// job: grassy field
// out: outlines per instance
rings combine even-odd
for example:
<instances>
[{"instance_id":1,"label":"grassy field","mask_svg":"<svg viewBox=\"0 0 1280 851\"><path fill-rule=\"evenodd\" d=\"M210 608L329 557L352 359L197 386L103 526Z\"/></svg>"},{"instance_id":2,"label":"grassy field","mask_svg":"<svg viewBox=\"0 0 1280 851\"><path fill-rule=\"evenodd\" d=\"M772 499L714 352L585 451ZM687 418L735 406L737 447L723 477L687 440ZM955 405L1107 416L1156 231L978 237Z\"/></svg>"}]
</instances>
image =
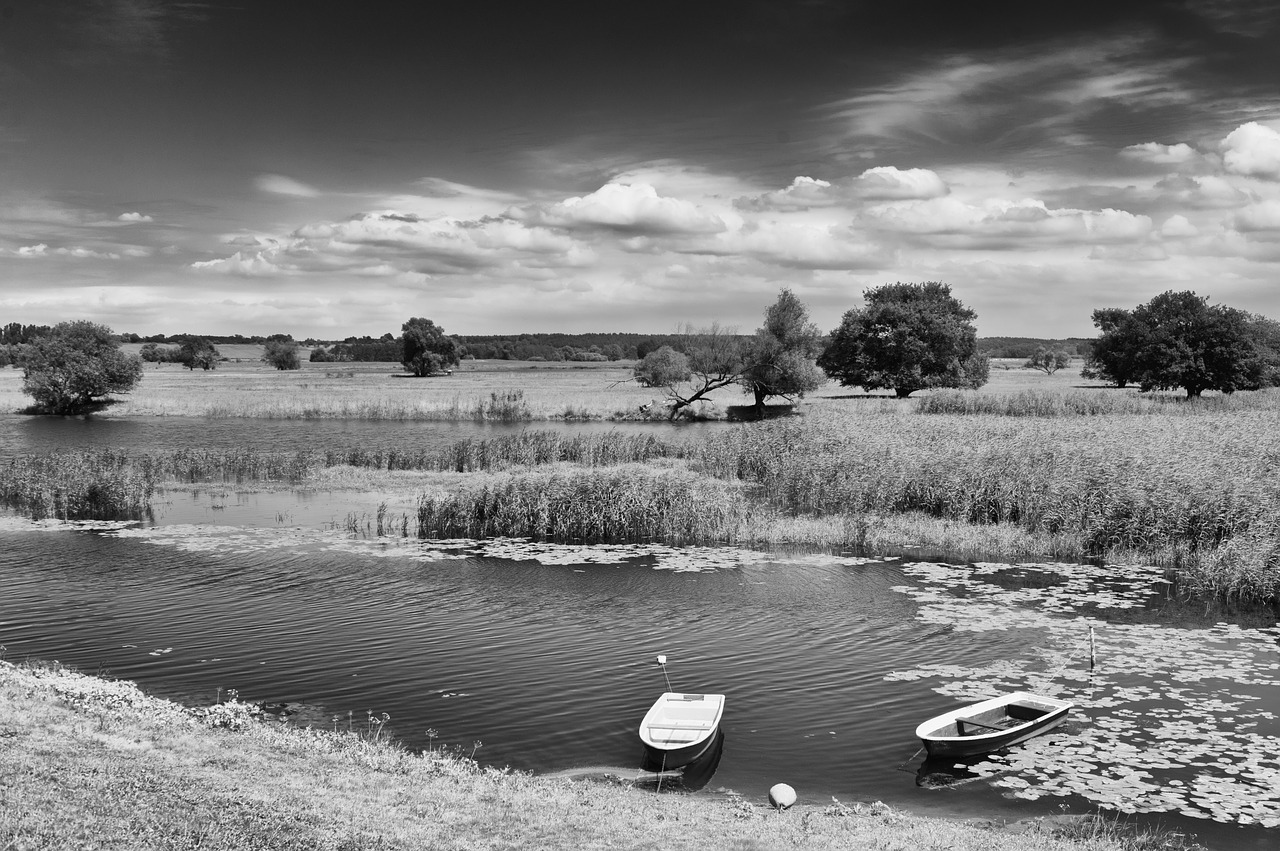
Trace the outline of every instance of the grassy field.
<instances>
[{"instance_id":1,"label":"grassy field","mask_svg":"<svg viewBox=\"0 0 1280 851\"><path fill-rule=\"evenodd\" d=\"M465 361L450 376L409 377L397 363L304 363L299 371L278 371L249 358L238 362L225 362L214 371L190 371L177 364L147 364L140 385L101 414L109 417L156 416L284 418L336 418L374 420L470 420L491 418L494 400L520 393L523 402L510 418L538 420L639 419L639 408L661 396L660 391L643 388L631 381L631 362L604 363ZM21 370L3 367L0 371L0 409L15 411L31 405L31 399L21 393ZM745 396L731 389L714 398L723 404L741 404Z\"/></svg>"},{"instance_id":2,"label":"grassy field","mask_svg":"<svg viewBox=\"0 0 1280 851\"><path fill-rule=\"evenodd\" d=\"M397 363L304 363L299 371L278 371L258 361L259 346L224 346L223 355L236 358L211 371L190 371L178 364L146 364L141 384L98 415L110 417L151 416L234 417L281 419L332 418L374 420L480 420L494 417L493 402L519 393L521 402L504 412L516 420L633 420L641 418L640 408L662 398L661 390L641 387L631 379L633 362L563 362L465 361L449 376L409 377ZM1082 384L1077 366L1052 375L1016 368L1016 362L998 362L982 395L1006 395L1026 390L1059 394ZM893 410L902 407L888 394L868 396L861 391L830 384L810 396L808 404L857 400L859 404ZM17 411L28 407L32 400L21 392L21 369L0 367L0 410ZM714 393L708 398L722 409L750 403L748 397L733 387Z\"/></svg>"},{"instance_id":3,"label":"grassy field","mask_svg":"<svg viewBox=\"0 0 1280 851\"><path fill-rule=\"evenodd\" d=\"M354 731L301 729L271 719L256 721L250 707L235 701L191 709L145 696L129 683L87 677L55 665L13 665L0 660L0 847L10 851L45 849L226 849L349 851L356 849L744 849L881 849L885 851L944 848L956 851L1139 851L1183 847L1177 836L1126 833L1113 823L1091 817L1050 817L1011 824L948 821L912 816L875 802L803 801L785 813L768 807L764 788L727 795L656 794L632 786L632 777L590 781L538 777L479 766L464 746L411 753L382 738L380 717L356 723Z\"/></svg>"}]
</instances>

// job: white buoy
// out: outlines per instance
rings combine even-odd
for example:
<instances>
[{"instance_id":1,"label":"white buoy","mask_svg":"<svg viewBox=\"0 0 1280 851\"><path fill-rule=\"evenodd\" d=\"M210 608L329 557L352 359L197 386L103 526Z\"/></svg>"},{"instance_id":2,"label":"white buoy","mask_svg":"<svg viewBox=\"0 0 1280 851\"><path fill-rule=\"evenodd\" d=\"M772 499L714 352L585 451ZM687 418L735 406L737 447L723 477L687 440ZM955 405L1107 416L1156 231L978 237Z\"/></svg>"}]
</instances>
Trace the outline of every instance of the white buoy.
<instances>
[{"instance_id":1,"label":"white buoy","mask_svg":"<svg viewBox=\"0 0 1280 851\"><path fill-rule=\"evenodd\" d=\"M793 805L797 799L796 791L786 783L780 783L770 787L768 795L770 804L779 810L787 809Z\"/></svg>"}]
</instances>

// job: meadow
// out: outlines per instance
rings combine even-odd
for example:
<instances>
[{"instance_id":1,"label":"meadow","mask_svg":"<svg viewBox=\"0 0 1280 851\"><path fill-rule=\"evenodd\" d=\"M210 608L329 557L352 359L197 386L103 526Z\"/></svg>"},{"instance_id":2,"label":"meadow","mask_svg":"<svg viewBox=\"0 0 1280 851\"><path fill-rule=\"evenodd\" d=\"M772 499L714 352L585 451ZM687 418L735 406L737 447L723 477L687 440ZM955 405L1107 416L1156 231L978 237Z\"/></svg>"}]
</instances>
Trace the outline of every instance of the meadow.
<instances>
[{"instance_id":1,"label":"meadow","mask_svg":"<svg viewBox=\"0 0 1280 851\"><path fill-rule=\"evenodd\" d=\"M762 789L717 796L655 793L636 778L613 777L590 781L536 776L480 766L473 758L481 743L437 743L415 754L384 734L385 717L334 720L332 729L298 728L231 697L212 706L185 707L142 694L132 683L86 676L54 664L0 662L0 847L17 851L52 848L147 849L339 849L686 848L722 847L747 849L946 848L956 851L1139 851L1195 847L1177 835L1133 832L1099 816L1048 817L1007 824L978 820L967 822L912 816L875 802L805 801L786 812L769 808Z\"/></svg>"}]
</instances>

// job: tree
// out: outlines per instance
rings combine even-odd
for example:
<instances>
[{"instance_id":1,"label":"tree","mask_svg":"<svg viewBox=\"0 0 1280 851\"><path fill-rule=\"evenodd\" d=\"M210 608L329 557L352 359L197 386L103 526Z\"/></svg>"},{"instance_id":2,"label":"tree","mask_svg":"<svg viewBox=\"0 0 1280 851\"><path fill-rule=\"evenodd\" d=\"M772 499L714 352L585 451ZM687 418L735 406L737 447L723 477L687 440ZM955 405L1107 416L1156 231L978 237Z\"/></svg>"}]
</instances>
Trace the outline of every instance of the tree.
<instances>
[{"instance_id":1,"label":"tree","mask_svg":"<svg viewBox=\"0 0 1280 851\"><path fill-rule=\"evenodd\" d=\"M764 325L756 331L755 338L748 344L744 359L744 368L739 380L745 392L754 395L757 411L763 415L766 398L770 397L797 398L822 386L825 379L815 360L821 352L821 334L816 325L810 321L807 309L789 289L784 288L773 305L766 309Z\"/></svg>"},{"instance_id":2,"label":"tree","mask_svg":"<svg viewBox=\"0 0 1280 851\"><path fill-rule=\"evenodd\" d=\"M290 338L289 340L269 339L265 346L261 361L271 365L278 370L296 370L301 368L299 349L298 345Z\"/></svg>"},{"instance_id":3,"label":"tree","mask_svg":"<svg viewBox=\"0 0 1280 851\"><path fill-rule=\"evenodd\" d=\"M1069 365L1071 356L1068 352L1061 350L1052 352L1043 346L1038 348L1024 364L1026 368L1042 371L1047 375L1051 375L1055 372Z\"/></svg>"},{"instance_id":4,"label":"tree","mask_svg":"<svg viewBox=\"0 0 1280 851\"><path fill-rule=\"evenodd\" d=\"M1189 399L1199 397L1206 389L1229 393L1273 385L1280 376L1280 331L1271 320L1222 305L1208 305L1208 299L1189 291L1168 291L1129 311L1114 309L1094 311L1094 324L1102 330L1089 357L1086 377L1098 377L1121 386L1134 381L1143 392L1182 388Z\"/></svg>"},{"instance_id":5,"label":"tree","mask_svg":"<svg viewBox=\"0 0 1280 851\"><path fill-rule=\"evenodd\" d=\"M1103 333L1093 342L1081 372L1082 377L1091 380L1102 380L1123 388L1133 381L1136 370L1135 357L1143 336L1142 331L1133 325L1130 311L1116 308L1095 309L1092 314L1093 324Z\"/></svg>"},{"instance_id":6,"label":"tree","mask_svg":"<svg viewBox=\"0 0 1280 851\"><path fill-rule=\"evenodd\" d=\"M462 345L455 339L446 335L443 329L428 319L414 317L402 325L402 364L415 375L420 377L442 372L458 364L464 351Z\"/></svg>"},{"instance_id":7,"label":"tree","mask_svg":"<svg viewBox=\"0 0 1280 851\"><path fill-rule=\"evenodd\" d=\"M220 359L220 354L216 347L209 341L202 337L188 335L183 338L179 351L178 360L190 370L200 368L206 371L215 370Z\"/></svg>"},{"instance_id":8,"label":"tree","mask_svg":"<svg viewBox=\"0 0 1280 851\"><path fill-rule=\"evenodd\" d=\"M689 325L680 333L669 338L671 343L647 354L632 370L636 380L644 386L663 387L669 404L669 418L675 420L682 411L716 391L739 381L744 367L744 348L742 340L731 330L714 323L708 327L696 329Z\"/></svg>"},{"instance_id":9,"label":"tree","mask_svg":"<svg viewBox=\"0 0 1280 851\"><path fill-rule=\"evenodd\" d=\"M49 413L66 414L91 408L100 399L112 393L126 393L140 381L142 374L141 358L121 352L110 328L84 320L59 323L48 336L34 338L23 353L23 391L34 398L39 409Z\"/></svg>"},{"instance_id":10,"label":"tree","mask_svg":"<svg viewBox=\"0 0 1280 851\"><path fill-rule=\"evenodd\" d=\"M634 379L643 387L666 387L690 380L691 374L688 357L668 346L662 346L644 356L633 368Z\"/></svg>"},{"instance_id":11,"label":"tree","mask_svg":"<svg viewBox=\"0 0 1280 851\"><path fill-rule=\"evenodd\" d=\"M861 386L866 390L891 387L901 399L918 390L943 387L977 388L986 382L989 368L985 357L977 352L976 331L972 323L977 314L951 295L950 286L938 282L896 283L873 288L864 293L865 306L848 310L816 364L844 386Z\"/></svg>"}]
</instances>

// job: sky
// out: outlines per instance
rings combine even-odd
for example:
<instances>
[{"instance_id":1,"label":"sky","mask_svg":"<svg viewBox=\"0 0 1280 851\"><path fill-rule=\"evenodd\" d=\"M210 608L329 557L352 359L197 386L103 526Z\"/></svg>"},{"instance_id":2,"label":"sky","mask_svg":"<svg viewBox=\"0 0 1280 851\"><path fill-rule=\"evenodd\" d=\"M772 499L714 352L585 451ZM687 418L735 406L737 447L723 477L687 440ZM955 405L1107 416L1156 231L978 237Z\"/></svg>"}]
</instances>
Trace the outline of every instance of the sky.
<instances>
[{"instance_id":1,"label":"sky","mask_svg":"<svg viewBox=\"0 0 1280 851\"><path fill-rule=\"evenodd\" d=\"M245 0L0 0L0 323L46 324L84 318L135 334L291 334L299 339L396 333L409 317L426 316L456 335L594 331L670 333L687 324L754 330L783 287L794 291L823 332L833 330L868 288L897 281L942 281L975 313L980 336L1094 337L1093 309L1136 306L1167 290L1192 290L1218 303L1280 318L1280 2L1253 0L926 2L922 0L684 0L454 3Z\"/></svg>"}]
</instances>

